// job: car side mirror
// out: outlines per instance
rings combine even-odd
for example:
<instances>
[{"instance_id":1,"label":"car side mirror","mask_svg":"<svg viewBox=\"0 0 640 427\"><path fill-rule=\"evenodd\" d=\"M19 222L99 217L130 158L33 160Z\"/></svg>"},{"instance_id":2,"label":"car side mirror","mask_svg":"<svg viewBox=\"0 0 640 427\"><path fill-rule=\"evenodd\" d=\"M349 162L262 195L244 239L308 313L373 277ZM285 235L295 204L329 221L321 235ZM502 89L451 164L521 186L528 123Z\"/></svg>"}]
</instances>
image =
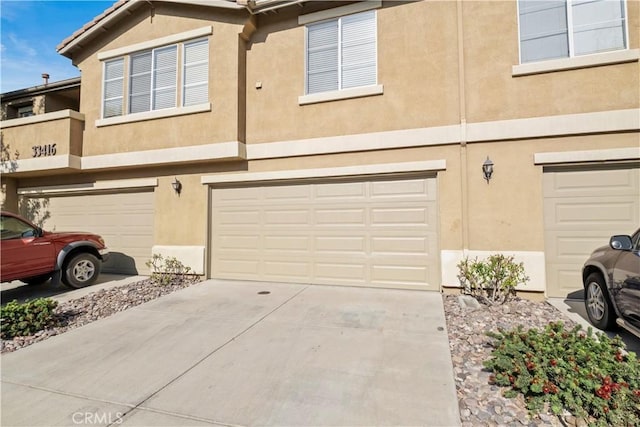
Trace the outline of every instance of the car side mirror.
<instances>
[{"instance_id":1,"label":"car side mirror","mask_svg":"<svg viewBox=\"0 0 640 427\"><path fill-rule=\"evenodd\" d=\"M610 238L610 245L612 249L617 250L631 250L633 246L632 243L631 237L626 235L615 235Z\"/></svg>"}]
</instances>

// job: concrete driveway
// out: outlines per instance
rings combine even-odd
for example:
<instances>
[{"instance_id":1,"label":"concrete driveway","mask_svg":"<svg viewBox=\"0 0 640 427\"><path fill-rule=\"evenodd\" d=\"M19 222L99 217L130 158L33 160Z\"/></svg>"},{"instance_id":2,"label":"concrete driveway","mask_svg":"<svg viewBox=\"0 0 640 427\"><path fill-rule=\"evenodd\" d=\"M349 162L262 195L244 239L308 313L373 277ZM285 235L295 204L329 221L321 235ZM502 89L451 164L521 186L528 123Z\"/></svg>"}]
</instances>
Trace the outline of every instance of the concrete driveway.
<instances>
[{"instance_id":1,"label":"concrete driveway","mask_svg":"<svg viewBox=\"0 0 640 427\"><path fill-rule=\"evenodd\" d=\"M2 426L40 426L77 425L170 426L242 425L281 426L345 426L398 425L452 426L460 423L441 295L427 292L210 280L1 357L2 365Z\"/></svg>"}]
</instances>

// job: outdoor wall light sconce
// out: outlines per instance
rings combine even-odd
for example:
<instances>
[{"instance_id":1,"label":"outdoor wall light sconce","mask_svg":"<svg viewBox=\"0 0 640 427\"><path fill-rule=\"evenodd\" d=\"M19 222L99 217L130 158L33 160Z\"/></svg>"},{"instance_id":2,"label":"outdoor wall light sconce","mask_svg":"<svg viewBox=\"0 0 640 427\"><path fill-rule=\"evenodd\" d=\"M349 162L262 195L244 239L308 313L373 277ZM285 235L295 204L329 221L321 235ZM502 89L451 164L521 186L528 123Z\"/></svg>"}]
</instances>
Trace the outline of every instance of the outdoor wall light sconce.
<instances>
[{"instance_id":1,"label":"outdoor wall light sconce","mask_svg":"<svg viewBox=\"0 0 640 427\"><path fill-rule=\"evenodd\" d=\"M494 164L487 155L487 159L484 162L482 166L483 173L484 177L488 184L490 180L493 173L493 168Z\"/></svg>"},{"instance_id":2,"label":"outdoor wall light sconce","mask_svg":"<svg viewBox=\"0 0 640 427\"><path fill-rule=\"evenodd\" d=\"M177 193L179 196L182 190L182 183L176 178L174 178L174 180L171 185L172 185L173 190Z\"/></svg>"}]
</instances>

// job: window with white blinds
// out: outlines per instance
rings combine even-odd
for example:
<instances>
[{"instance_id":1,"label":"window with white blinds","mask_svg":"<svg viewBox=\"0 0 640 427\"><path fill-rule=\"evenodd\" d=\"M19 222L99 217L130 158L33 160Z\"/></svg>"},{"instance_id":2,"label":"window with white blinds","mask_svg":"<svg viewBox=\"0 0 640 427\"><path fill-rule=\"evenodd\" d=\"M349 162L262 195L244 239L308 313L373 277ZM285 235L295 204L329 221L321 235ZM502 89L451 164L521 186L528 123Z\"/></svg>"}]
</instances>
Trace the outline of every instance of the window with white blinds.
<instances>
[{"instance_id":1,"label":"window with white blinds","mask_svg":"<svg viewBox=\"0 0 640 427\"><path fill-rule=\"evenodd\" d=\"M578 56L627 48L625 0L518 0L519 14L520 48L521 63Z\"/></svg>"},{"instance_id":2,"label":"window with white blinds","mask_svg":"<svg viewBox=\"0 0 640 427\"><path fill-rule=\"evenodd\" d=\"M105 62L103 68L103 118L105 118L165 109L198 105L208 103L209 55L208 39L200 39L139 52ZM180 100L178 101L179 81L182 82ZM127 101L127 111L123 111L125 97ZM179 49L183 50L179 60L178 53ZM128 82L128 88L124 86L125 78Z\"/></svg>"},{"instance_id":3,"label":"window with white blinds","mask_svg":"<svg viewBox=\"0 0 640 427\"><path fill-rule=\"evenodd\" d=\"M306 93L310 94L373 85L377 84L377 42L376 11L368 11L361 13L350 15L327 21L307 25L306 52Z\"/></svg>"},{"instance_id":4,"label":"window with white blinds","mask_svg":"<svg viewBox=\"0 0 640 427\"><path fill-rule=\"evenodd\" d=\"M184 60L183 81L183 106L195 105L207 102L208 98L208 40L205 39L184 44L184 49L183 56Z\"/></svg>"},{"instance_id":5,"label":"window with white blinds","mask_svg":"<svg viewBox=\"0 0 640 427\"><path fill-rule=\"evenodd\" d=\"M112 117L122 115L123 107L123 94L124 72L124 58L120 58L115 60L104 62L104 69L103 102L103 117Z\"/></svg>"}]
</instances>

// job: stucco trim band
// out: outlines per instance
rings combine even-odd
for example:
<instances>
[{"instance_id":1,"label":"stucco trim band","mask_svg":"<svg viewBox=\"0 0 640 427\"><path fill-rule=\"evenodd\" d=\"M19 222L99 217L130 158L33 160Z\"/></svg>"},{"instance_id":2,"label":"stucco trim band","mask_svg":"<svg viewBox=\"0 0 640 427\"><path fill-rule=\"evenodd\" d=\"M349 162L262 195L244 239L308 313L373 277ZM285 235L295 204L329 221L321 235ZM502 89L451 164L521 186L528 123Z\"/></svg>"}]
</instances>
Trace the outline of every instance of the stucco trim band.
<instances>
[{"instance_id":1,"label":"stucco trim band","mask_svg":"<svg viewBox=\"0 0 640 427\"><path fill-rule=\"evenodd\" d=\"M100 127L149 120L171 117L211 111L211 103L206 103L185 107L181 107L137 113L95 120L96 127Z\"/></svg>"},{"instance_id":2,"label":"stucco trim band","mask_svg":"<svg viewBox=\"0 0 640 427\"><path fill-rule=\"evenodd\" d=\"M467 141L472 142L535 138L542 137L571 135L610 132L629 131L640 130L640 109L628 109L600 112L582 113L576 114L540 117L476 123L467 123Z\"/></svg>"},{"instance_id":3,"label":"stucco trim band","mask_svg":"<svg viewBox=\"0 0 640 427\"><path fill-rule=\"evenodd\" d=\"M430 145L455 144L460 143L460 125L449 126L370 133L352 135L298 140L247 145L247 158L251 160L309 155L364 151L385 149L415 147Z\"/></svg>"},{"instance_id":4,"label":"stucco trim band","mask_svg":"<svg viewBox=\"0 0 640 427\"><path fill-rule=\"evenodd\" d=\"M246 173L237 173L203 176L200 183L207 185L214 184L252 182L286 180L314 178L325 178L355 176L378 175L382 174L420 172L434 172L442 170L446 170L446 160L436 160L416 162L393 163L329 168L306 169L264 172Z\"/></svg>"},{"instance_id":5,"label":"stucco trim band","mask_svg":"<svg viewBox=\"0 0 640 427\"><path fill-rule=\"evenodd\" d=\"M0 129L4 129L19 126L45 122L69 118L84 121L85 117L83 114L73 110L67 109L58 111L21 118L12 119L0 121Z\"/></svg>"},{"instance_id":6,"label":"stucco trim band","mask_svg":"<svg viewBox=\"0 0 640 427\"><path fill-rule=\"evenodd\" d=\"M247 145L247 159L252 160L350 152L417 147L435 145L460 144L466 131L466 142L497 141L507 139L522 139L540 137L640 130L640 109L634 109L602 112L586 113L510 120L421 128L305 139L252 144Z\"/></svg>"},{"instance_id":7,"label":"stucco trim band","mask_svg":"<svg viewBox=\"0 0 640 427\"><path fill-rule=\"evenodd\" d=\"M640 159L640 147L634 147L630 148L624 148L600 150L571 151L561 152L547 152L534 154L534 164L560 164L565 163L588 162L615 161L632 160L636 160Z\"/></svg>"},{"instance_id":8,"label":"stucco trim band","mask_svg":"<svg viewBox=\"0 0 640 427\"><path fill-rule=\"evenodd\" d=\"M213 26L206 26L200 28L155 39L127 46L98 53L98 59L102 61L108 59L125 55L134 52L151 49L157 47L176 43L187 40L210 35L213 33Z\"/></svg>"},{"instance_id":9,"label":"stucco trim band","mask_svg":"<svg viewBox=\"0 0 640 427\"><path fill-rule=\"evenodd\" d=\"M77 156L67 154L65 155L60 155L37 158L12 160L8 160L0 165L0 172L7 174L17 174L25 172L42 171L51 171L61 169L81 169L81 158Z\"/></svg>"},{"instance_id":10,"label":"stucco trim band","mask_svg":"<svg viewBox=\"0 0 640 427\"><path fill-rule=\"evenodd\" d=\"M200 275L204 275L205 257L205 246L191 246L173 245L169 246L161 245L154 245L152 248L152 254L158 254L165 258L172 257L176 258L179 261L185 266L190 268L192 274Z\"/></svg>"},{"instance_id":11,"label":"stucco trim band","mask_svg":"<svg viewBox=\"0 0 640 427\"><path fill-rule=\"evenodd\" d=\"M128 189L154 187L158 185L158 178L141 178L139 179L107 180L88 183L64 185L31 187L18 188L17 195L40 195L63 194L84 192L91 191L112 190L117 189Z\"/></svg>"},{"instance_id":12,"label":"stucco trim band","mask_svg":"<svg viewBox=\"0 0 640 427\"><path fill-rule=\"evenodd\" d=\"M633 49L629 50L623 50L566 58L516 65L512 66L512 77L575 69L630 62L637 62L640 58L640 49Z\"/></svg>"},{"instance_id":13,"label":"stucco trim band","mask_svg":"<svg viewBox=\"0 0 640 427\"><path fill-rule=\"evenodd\" d=\"M468 250L440 250L442 284L446 286L459 286L460 283L457 277L458 271L457 264L465 258L473 259L477 258L481 260L486 258L494 254L503 254L506 256L514 256L514 261L524 263L525 273L530 279L526 285L515 288L522 291L544 292L546 289L546 270L545 255L543 251L520 251L498 250L494 251L478 250Z\"/></svg>"}]
</instances>

